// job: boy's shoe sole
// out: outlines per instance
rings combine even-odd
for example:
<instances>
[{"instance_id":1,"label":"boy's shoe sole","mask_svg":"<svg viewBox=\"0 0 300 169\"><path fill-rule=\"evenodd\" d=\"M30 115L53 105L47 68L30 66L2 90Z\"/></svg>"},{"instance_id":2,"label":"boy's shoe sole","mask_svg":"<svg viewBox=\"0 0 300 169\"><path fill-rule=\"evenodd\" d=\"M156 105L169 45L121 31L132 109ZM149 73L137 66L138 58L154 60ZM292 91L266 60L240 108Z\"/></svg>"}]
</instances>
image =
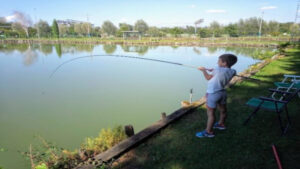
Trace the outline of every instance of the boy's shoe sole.
<instances>
[{"instance_id":1,"label":"boy's shoe sole","mask_svg":"<svg viewBox=\"0 0 300 169\"><path fill-rule=\"evenodd\" d=\"M196 137L201 138L202 138L206 137L211 138L215 136L214 134L210 134L206 132L206 130L199 132L196 133Z\"/></svg>"},{"instance_id":2,"label":"boy's shoe sole","mask_svg":"<svg viewBox=\"0 0 300 169\"><path fill-rule=\"evenodd\" d=\"M226 127L224 126L219 125L219 124L220 123L216 122L213 127L213 129L224 130L226 130Z\"/></svg>"}]
</instances>

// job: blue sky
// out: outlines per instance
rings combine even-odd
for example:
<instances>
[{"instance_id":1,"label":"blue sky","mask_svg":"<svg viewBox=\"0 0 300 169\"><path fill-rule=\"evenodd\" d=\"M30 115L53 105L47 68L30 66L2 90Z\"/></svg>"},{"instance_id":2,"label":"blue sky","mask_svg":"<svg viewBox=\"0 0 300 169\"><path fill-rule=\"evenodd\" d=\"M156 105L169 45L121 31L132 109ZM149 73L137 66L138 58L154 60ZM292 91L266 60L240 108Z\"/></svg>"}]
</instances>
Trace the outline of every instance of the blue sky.
<instances>
[{"instance_id":1,"label":"blue sky","mask_svg":"<svg viewBox=\"0 0 300 169\"><path fill-rule=\"evenodd\" d=\"M141 19L145 21L151 26L159 26L157 27L167 26L171 27L178 26L192 25L198 19L203 18L204 22L199 26L205 26L214 20L224 24L237 21L241 18L260 17L262 13L262 9L264 9L264 13L263 18L268 21L271 20L275 20L281 22L294 22L298 0L109 0L50 0L6 0L8 1L0 0L1 7L0 14L1 17L10 16L15 11L19 11L29 15L34 23L39 19L46 20L50 25L54 19L62 20L67 19L71 19L83 21L87 21L88 20L97 26L101 26L104 20L109 20L117 25L121 22L125 22L130 24L134 24L136 20Z\"/></svg>"}]
</instances>

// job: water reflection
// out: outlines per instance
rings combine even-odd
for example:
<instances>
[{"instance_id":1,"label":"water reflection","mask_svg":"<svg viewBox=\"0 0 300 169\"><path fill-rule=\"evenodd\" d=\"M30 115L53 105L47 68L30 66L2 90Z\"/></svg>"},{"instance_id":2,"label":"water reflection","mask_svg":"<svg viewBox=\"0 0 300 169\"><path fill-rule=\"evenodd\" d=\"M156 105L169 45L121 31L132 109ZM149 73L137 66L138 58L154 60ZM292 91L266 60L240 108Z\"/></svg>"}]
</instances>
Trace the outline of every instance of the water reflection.
<instances>
[{"instance_id":1,"label":"water reflection","mask_svg":"<svg viewBox=\"0 0 300 169\"><path fill-rule=\"evenodd\" d=\"M50 44L46 45L48 44L41 45L43 44L40 44L38 45L40 50L43 54L48 55L52 53L53 51L53 45L48 45Z\"/></svg>"},{"instance_id":2,"label":"water reflection","mask_svg":"<svg viewBox=\"0 0 300 169\"><path fill-rule=\"evenodd\" d=\"M103 49L106 53L107 54L113 54L116 50L117 49L116 45L103 45Z\"/></svg>"},{"instance_id":3,"label":"water reflection","mask_svg":"<svg viewBox=\"0 0 300 169\"><path fill-rule=\"evenodd\" d=\"M56 52L59 58L61 58L62 54L61 44L55 44L55 46Z\"/></svg>"},{"instance_id":4,"label":"water reflection","mask_svg":"<svg viewBox=\"0 0 300 169\"><path fill-rule=\"evenodd\" d=\"M29 47L23 54L23 61L24 65L28 66L36 62L38 58L38 55L36 51L31 49L30 45Z\"/></svg>"},{"instance_id":5,"label":"water reflection","mask_svg":"<svg viewBox=\"0 0 300 169\"><path fill-rule=\"evenodd\" d=\"M209 54L213 54L217 52L218 51L218 47L208 47L208 52ZM221 49L221 48L220 47L220 49Z\"/></svg>"},{"instance_id":6,"label":"water reflection","mask_svg":"<svg viewBox=\"0 0 300 169\"><path fill-rule=\"evenodd\" d=\"M193 47L193 50L196 54L201 55L201 49L196 47Z\"/></svg>"},{"instance_id":7,"label":"water reflection","mask_svg":"<svg viewBox=\"0 0 300 169\"><path fill-rule=\"evenodd\" d=\"M124 52L131 52L138 53L140 56L144 55L148 52L149 46L132 46L122 45L121 48L122 48ZM157 47L152 47L152 49L154 49Z\"/></svg>"},{"instance_id":8,"label":"water reflection","mask_svg":"<svg viewBox=\"0 0 300 169\"><path fill-rule=\"evenodd\" d=\"M92 53L98 45L88 44L90 45L80 44L0 44L0 52L4 53L8 53L17 52L21 53L24 59L24 65L30 65L34 63L38 58L37 52L41 52L45 55L49 55L55 53L60 58L65 54L70 54L68 53L74 54L80 52L87 52ZM219 51L219 50L223 50L228 53L234 53L238 55L243 55L255 58L260 52L266 52L274 50L272 49L263 48L229 47L207 47L207 52L212 55ZM121 50L127 53L136 53L141 56L147 54L149 50L155 49L159 46L140 46L134 45L136 46L121 45ZM118 49L117 45L102 45L102 49L105 54L114 54ZM192 47L192 51L197 55L202 55L202 47ZM174 49L178 49L178 46L170 46Z\"/></svg>"}]
</instances>

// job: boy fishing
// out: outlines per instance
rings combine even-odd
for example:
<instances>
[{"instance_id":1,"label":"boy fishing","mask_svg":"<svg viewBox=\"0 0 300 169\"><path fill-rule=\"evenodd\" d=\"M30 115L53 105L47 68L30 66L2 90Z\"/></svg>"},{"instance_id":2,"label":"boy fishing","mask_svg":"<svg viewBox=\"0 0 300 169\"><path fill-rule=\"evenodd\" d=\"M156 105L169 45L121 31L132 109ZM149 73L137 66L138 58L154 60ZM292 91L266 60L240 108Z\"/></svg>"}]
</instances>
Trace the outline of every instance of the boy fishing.
<instances>
[{"instance_id":1,"label":"boy fishing","mask_svg":"<svg viewBox=\"0 0 300 169\"><path fill-rule=\"evenodd\" d=\"M207 88L206 98L207 116L208 116L206 129L200 132L196 132L196 137L202 138L205 137L214 137L213 129L225 130L226 128L224 123L227 115L227 109L226 105L227 95L225 87L236 73L236 71L230 68L237 62L237 57L232 54L224 54L219 57L218 62L218 66L214 69L207 69L204 67L198 67L198 70L202 71L203 74L208 81ZM220 113L220 118L218 122L215 122L215 113L217 106ZM212 73L208 73L208 71L211 72Z\"/></svg>"}]
</instances>

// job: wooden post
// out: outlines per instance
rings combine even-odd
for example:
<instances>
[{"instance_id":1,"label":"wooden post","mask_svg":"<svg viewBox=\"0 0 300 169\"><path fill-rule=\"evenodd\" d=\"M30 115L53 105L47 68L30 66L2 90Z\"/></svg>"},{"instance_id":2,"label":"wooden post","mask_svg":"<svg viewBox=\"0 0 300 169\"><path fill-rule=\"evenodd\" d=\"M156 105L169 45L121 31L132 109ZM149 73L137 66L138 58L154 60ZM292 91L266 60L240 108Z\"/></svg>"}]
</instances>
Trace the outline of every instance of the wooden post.
<instances>
[{"instance_id":1,"label":"wooden post","mask_svg":"<svg viewBox=\"0 0 300 169\"><path fill-rule=\"evenodd\" d=\"M134 129L132 125L126 125L125 128L125 134L129 137L133 136L134 134Z\"/></svg>"},{"instance_id":2,"label":"wooden post","mask_svg":"<svg viewBox=\"0 0 300 169\"><path fill-rule=\"evenodd\" d=\"M166 114L167 113L163 112L161 114L161 119L164 120L166 119Z\"/></svg>"},{"instance_id":3,"label":"wooden post","mask_svg":"<svg viewBox=\"0 0 300 169\"><path fill-rule=\"evenodd\" d=\"M192 103L193 91L193 89L190 89L190 103Z\"/></svg>"}]
</instances>

